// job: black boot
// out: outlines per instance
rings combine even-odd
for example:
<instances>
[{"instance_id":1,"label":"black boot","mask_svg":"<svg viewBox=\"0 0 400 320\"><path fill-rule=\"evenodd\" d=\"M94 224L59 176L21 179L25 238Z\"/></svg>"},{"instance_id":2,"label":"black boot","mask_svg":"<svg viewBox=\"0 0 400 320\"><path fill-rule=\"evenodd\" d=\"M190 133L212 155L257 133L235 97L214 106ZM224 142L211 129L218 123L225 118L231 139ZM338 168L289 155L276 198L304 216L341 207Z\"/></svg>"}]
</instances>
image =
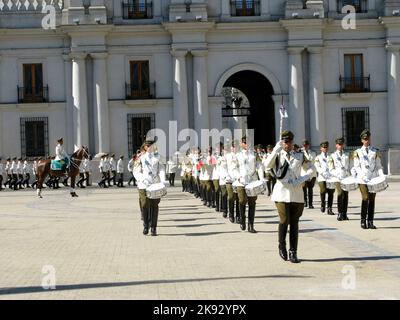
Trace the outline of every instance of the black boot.
<instances>
[{"instance_id":1,"label":"black boot","mask_svg":"<svg viewBox=\"0 0 400 320\"><path fill-rule=\"evenodd\" d=\"M324 213L325 213L326 209L326 205L325 200L326 197L325 194L321 194L321 212Z\"/></svg>"},{"instance_id":2,"label":"black boot","mask_svg":"<svg viewBox=\"0 0 400 320\"><path fill-rule=\"evenodd\" d=\"M344 219L343 218L343 214L339 212L337 218L338 221L343 221Z\"/></svg>"},{"instance_id":3,"label":"black boot","mask_svg":"<svg viewBox=\"0 0 400 320\"><path fill-rule=\"evenodd\" d=\"M286 237L288 226L283 224L279 224L278 230L279 244L279 254L281 258L285 261L289 260L288 259L288 253L286 247Z\"/></svg>"},{"instance_id":4,"label":"black boot","mask_svg":"<svg viewBox=\"0 0 400 320\"><path fill-rule=\"evenodd\" d=\"M303 191L304 203L304 207L307 207L308 203L307 198L307 187L303 187Z\"/></svg>"},{"instance_id":5,"label":"black boot","mask_svg":"<svg viewBox=\"0 0 400 320\"><path fill-rule=\"evenodd\" d=\"M361 228L364 229L368 229L368 227L365 219L362 219L361 222Z\"/></svg>"},{"instance_id":6,"label":"black boot","mask_svg":"<svg viewBox=\"0 0 400 320\"><path fill-rule=\"evenodd\" d=\"M234 209L235 205L234 207L234 201L230 201L229 203L228 201L229 219L231 223L235 223Z\"/></svg>"},{"instance_id":7,"label":"black boot","mask_svg":"<svg viewBox=\"0 0 400 320\"><path fill-rule=\"evenodd\" d=\"M246 229L246 217L245 213L246 209L246 205L243 205L239 204L240 214L240 226L241 230L245 231Z\"/></svg>"},{"instance_id":8,"label":"black boot","mask_svg":"<svg viewBox=\"0 0 400 320\"><path fill-rule=\"evenodd\" d=\"M328 211L327 214L330 215L335 215L335 213L334 213L332 208L330 207L328 207Z\"/></svg>"},{"instance_id":9,"label":"black boot","mask_svg":"<svg viewBox=\"0 0 400 320\"><path fill-rule=\"evenodd\" d=\"M236 224L240 224L240 216L241 218L240 208L239 201L237 200L235 200L236 206L235 204L236 210L236 216L235 220Z\"/></svg>"},{"instance_id":10,"label":"black boot","mask_svg":"<svg viewBox=\"0 0 400 320\"><path fill-rule=\"evenodd\" d=\"M289 258L290 262L295 263L300 263L300 262L297 256L297 252L295 251L289 250Z\"/></svg>"},{"instance_id":11,"label":"black boot","mask_svg":"<svg viewBox=\"0 0 400 320\"><path fill-rule=\"evenodd\" d=\"M308 197L309 205L309 209L314 209L313 202L313 189L314 188L310 187L308 189Z\"/></svg>"},{"instance_id":12,"label":"black boot","mask_svg":"<svg viewBox=\"0 0 400 320\"><path fill-rule=\"evenodd\" d=\"M220 212L220 196L219 191L216 191L215 194L215 198L216 212Z\"/></svg>"},{"instance_id":13,"label":"black boot","mask_svg":"<svg viewBox=\"0 0 400 320\"><path fill-rule=\"evenodd\" d=\"M373 224L373 221L368 221L368 229L374 229L374 230L378 228Z\"/></svg>"},{"instance_id":14,"label":"black boot","mask_svg":"<svg viewBox=\"0 0 400 320\"><path fill-rule=\"evenodd\" d=\"M363 199L361 207L361 225L362 229L368 229L366 221L368 210L368 201L364 201Z\"/></svg>"},{"instance_id":15,"label":"black boot","mask_svg":"<svg viewBox=\"0 0 400 320\"><path fill-rule=\"evenodd\" d=\"M251 203L250 205L249 203L249 207L248 212L249 210L248 217L249 222L248 225L248 232L251 233L256 233L258 232L254 229L255 211L255 203Z\"/></svg>"}]
</instances>

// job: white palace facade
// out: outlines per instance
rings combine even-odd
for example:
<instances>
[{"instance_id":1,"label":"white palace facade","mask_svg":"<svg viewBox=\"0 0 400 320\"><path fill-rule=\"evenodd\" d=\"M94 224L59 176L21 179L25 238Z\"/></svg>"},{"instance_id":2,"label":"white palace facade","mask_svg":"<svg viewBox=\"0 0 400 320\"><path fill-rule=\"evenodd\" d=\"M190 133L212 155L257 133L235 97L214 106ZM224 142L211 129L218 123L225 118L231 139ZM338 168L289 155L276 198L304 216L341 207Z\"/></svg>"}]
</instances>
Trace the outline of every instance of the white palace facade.
<instances>
[{"instance_id":1,"label":"white palace facade","mask_svg":"<svg viewBox=\"0 0 400 320\"><path fill-rule=\"evenodd\" d=\"M0 156L34 157L52 155L57 137L63 137L69 153L78 145L88 145L92 153L107 152L128 156L135 152L149 129L158 128L168 131L170 121L177 120L178 129L192 128L198 131L207 128L221 129L227 126L246 127L255 130L255 143L274 144L279 132L279 108L283 100L289 114L287 126L295 133L297 143L307 137L317 152L321 141L329 140L333 146L336 137L345 136L349 150L359 146L359 133L367 127L372 131L373 145L383 150L385 166L391 174L400 173L400 0L287 0L12 0L0 0ZM42 13L43 4L55 5L55 27L46 30L41 24L48 12ZM342 7L352 5L355 11L355 20L348 21L349 13L342 13Z\"/></svg>"}]
</instances>

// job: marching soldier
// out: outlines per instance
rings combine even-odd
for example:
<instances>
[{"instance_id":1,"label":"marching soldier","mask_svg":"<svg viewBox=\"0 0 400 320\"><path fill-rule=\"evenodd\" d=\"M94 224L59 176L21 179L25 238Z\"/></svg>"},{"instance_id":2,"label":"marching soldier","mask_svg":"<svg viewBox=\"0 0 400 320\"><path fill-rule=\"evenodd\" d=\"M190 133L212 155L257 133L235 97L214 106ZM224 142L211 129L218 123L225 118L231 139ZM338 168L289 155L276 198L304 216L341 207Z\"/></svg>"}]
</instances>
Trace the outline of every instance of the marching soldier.
<instances>
[{"instance_id":1,"label":"marching soldier","mask_svg":"<svg viewBox=\"0 0 400 320\"><path fill-rule=\"evenodd\" d=\"M351 170L356 174L358 179L363 182L359 184L362 197L361 214L361 227L364 229L377 229L373 222L374 222L375 206L375 201L376 193L370 193L367 184L372 179L380 176L384 176L383 169L381 162L381 154L379 150L371 146L371 134L369 130L364 130L360 135L363 146L354 152L354 168Z\"/></svg>"},{"instance_id":2,"label":"marching soldier","mask_svg":"<svg viewBox=\"0 0 400 320\"><path fill-rule=\"evenodd\" d=\"M100 172L102 175L102 179L98 184L99 187L108 188L107 184L106 186L106 181L108 181L108 174L107 168L108 170L107 163L109 161L105 160L107 159L107 155L103 155L100 160L99 164L99 168Z\"/></svg>"},{"instance_id":3,"label":"marching soldier","mask_svg":"<svg viewBox=\"0 0 400 320\"><path fill-rule=\"evenodd\" d=\"M83 162L84 162L85 176L86 185L87 187L91 186L90 180L91 168L91 162L93 158L90 154L89 157L84 159Z\"/></svg>"},{"instance_id":4,"label":"marching soldier","mask_svg":"<svg viewBox=\"0 0 400 320\"><path fill-rule=\"evenodd\" d=\"M22 183L23 186L27 188L31 188L30 183L29 185L30 180L31 168L29 163L27 159L24 159L23 168L23 174L25 177L25 178Z\"/></svg>"},{"instance_id":5,"label":"marching soldier","mask_svg":"<svg viewBox=\"0 0 400 320\"><path fill-rule=\"evenodd\" d=\"M223 213L223 217L226 218L228 217L228 208L227 197L228 193L227 192L227 188L226 183L227 185L228 169L226 156L226 152L223 144L221 142L220 147L220 155L217 160L217 165L219 177L219 183L221 191L221 200L220 209Z\"/></svg>"},{"instance_id":6,"label":"marching soldier","mask_svg":"<svg viewBox=\"0 0 400 320\"><path fill-rule=\"evenodd\" d=\"M257 196L247 196L245 189L246 186L250 183L257 180L264 180L264 172L261 166L257 166L257 162L256 157L253 152L249 149L247 142L247 138L243 136L241 146L242 150L237 155L239 173L238 178L239 186L238 184L237 191L239 200L240 220L240 226L243 231L246 230L246 204L248 204L248 232L252 233L256 233L256 230L254 228L254 224L256 205Z\"/></svg>"},{"instance_id":7,"label":"marching soldier","mask_svg":"<svg viewBox=\"0 0 400 320\"><path fill-rule=\"evenodd\" d=\"M212 178L213 168L214 167L213 162L212 147L209 147L207 156L204 154L199 163L200 169L200 174L199 178L202 186L203 194L203 204L209 208L213 207L212 195L213 191L213 182Z\"/></svg>"},{"instance_id":8,"label":"marching soldier","mask_svg":"<svg viewBox=\"0 0 400 320\"><path fill-rule=\"evenodd\" d=\"M137 156L140 152L140 150L137 150L137 154L132 155L132 157L128 163L128 170L131 175L131 176L128 182L128 186L130 186L132 182L134 187L135 185L136 187L136 180L133 173L134 164Z\"/></svg>"},{"instance_id":9,"label":"marching soldier","mask_svg":"<svg viewBox=\"0 0 400 320\"><path fill-rule=\"evenodd\" d=\"M146 235L149 233L149 228L151 228L151 236L157 236L157 226L159 207L160 199L149 199L146 195L146 188L155 183L165 183L165 170L160 161L160 157L153 152L154 148L154 141L146 140L143 146L144 153L138 160L134 170L135 177L138 182L139 195L143 212L143 219L144 225L143 234Z\"/></svg>"},{"instance_id":10,"label":"marching soldier","mask_svg":"<svg viewBox=\"0 0 400 320\"><path fill-rule=\"evenodd\" d=\"M11 173L12 177L12 181L9 185L9 187L10 189L17 190L18 175L17 166L17 159L15 156L12 160L10 168Z\"/></svg>"},{"instance_id":11,"label":"marching soldier","mask_svg":"<svg viewBox=\"0 0 400 320\"><path fill-rule=\"evenodd\" d=\"M315 162L315 166L318 173L318 181L320 189L321 205L321 211L323 214L326 210L326 194L328 194L328 215L334 215L332 207L333 207L334 189L327 189L326 182L332 178L329 168L329 161L331 161L328 155L329 142L325 141L320 144L321 153L316 157Z\"/></svg>"},{"instance_id":12,"label":"marching soldier","mask_svg":"<svg viewBox=\"0 0 400 320\"><path fill-rule=\"evenodd\" d=\"M112 154L109 160L109 170L108 185L111 186L110 180L111 181L113 181L113 186L117 185L116 184L116 177L117 173L116 170L117 170L115 158L115 154Z\"/></svg>"},{"instance_id":13,"label":"marching soldier","mask_svg":"<svg viewBox=\"0 0 400 320\"><path fill-rule=\"evenodd\" d=\"M314 209L313 202L313 188L314 188L317 177L317 176L316 172L314 172L310 179L304 183L303 187L304 203L306 208L308 206L309 209ZM303 140L303 147L302 151L306 160L314 164L317 154L313 151L310 148L310 143L307 139Z\"/></svg>"},{"instance_id":14,"label":"marching soldier","mask_svg":"<svg viewBox=\"0 0 400 320\"><path fill-rule=\"evenodd\" d=\"M39 159L38 158L34 158L33 164L32 167L32 172L35 179L35 180L32 184L32 189L37 188L38 179L37 174L37 163Z\"/></svg>"},{"instance_id":15,"label":"marching soldier","mask_svg":"<svg viewBox=\"0 0 400 320\"><path fill-rule=\"evenodd\" d=\"M294 136L292 132L288 131L284 131L281 136L282 140L278 142L272 152L264 163L267 168L273 169L277 179L272 195L271 200L275 202L280 218L280 222L278 230L279 236L279 254L283 260L288 261L288 255L286 245L286 236L290 224L289 240L290 242L289 259L292 263L298 263L300 262L297 256L299 220L303 213L304 205L302 190L302 183L310 178L315 169L312 163L307 161L302 153L297 153L293 152L293 142ZM302 177L302 170L307 173Z\"/></svg>"},{"instance_id":16,"label":"marching soldier","mask_svg":"<svg viewBox=\"0 0 400 320\"><path fill-rule=\"evenodd\" d=\"M5 170L7 177L7 179L5 183L4 182L4 187L6 188L8 184L9 188L12 181L11 166L11 160L12 159L8 158L6 160Z\"/></svg>"},{"instance_id":17,"label":"marching soldier","mask_svg":"<svg viewBox=\"0 0 400 320\"><path fill-rule=\"evenodd\" d=\"M340 181L350 176L350 158L348 154L344 152L344 148L345 138L339 138L335 140L336 146L336 151L330 155L329 167L331 175L335 177ZM337 219L338 221L349 220L347 216L348 202L348 191L342 190L340 182L336 182L337 198L338 215Z\"/></svg>"},{"instance_id":18,"label":"marching soldier","mask_svg":"<svg viewBox=\"0 0 400 320\"><path fill-rule=\"evenodd\" d=\"M169 183L170 186L174 187L175 176L176 174L177 169L177 165L173 159L174 158L170 158L168 162L167 163L167 171Z\"/></svg>"},{"instance_id":19,"label":"marching soldier","mask_svg":"<svg viewBox=\"0 0 400 320\"><path fill-rule=\"evenodd\" d=\"M220 193L221 193L219 181L219 175L217 163L218 163L218 158L220 155L220 144L217 145L216 153L214 154L211 148L211 153L209 161L211 163L212 167L212 207L215 208L216 212L220 212Z\"/></svg>"},{"instance_id":20,"label":"marching soldier","mask_svg":"<svg viewBox=\"0 0 400 320\"><path fill-rule=\"evenodd\" d=\"M239 167L236 152L236 143L232 140L230 151L226 155L227 164L228 170L228 174L225 179L226 183L228 202L229 219L232 223L236 223L240 224L240 214L239 207L238 194L234 192L233 187L233 183L239 175ZM235 216L235 207L236 209L236 219Z\"/></svg>"},{"instance_id":21,"label":"marching soldier","mask_svg":"<svg viewBox=\"0 0 400 320\"><path fill-rule=\"evenodd\" d=\"M83 189L84 188L86 187L83 184L83 183L85 180L85 163L86 162L82 161L79 168L79 174L80 178L78 182L75 184L79 187Z\"/></svg>"},{"instance_id":22,"label":"marching soldier","mask_svg":"<svg viewBox=\"0 0 400 320\"><path fill-rule=\"evenodd\" d=\"M121 188L122 187L124 187L123 183L124 179L124 156L120 156L120 159L118 160L117 167L118 181L117 186Z\"/></svg>"},{"instance_id":23,"label":"marching soldier","mask_svg":"<svg viewBox=\"0 0 400 320\"><path fill-rule=\"evenodd\" d=\"M17 180L18 189L21 190L22 188L22 184L24 180L23 171L23 165L22 158L18 158L17 167L18 182Z\"/></svg>"}]
</instances>

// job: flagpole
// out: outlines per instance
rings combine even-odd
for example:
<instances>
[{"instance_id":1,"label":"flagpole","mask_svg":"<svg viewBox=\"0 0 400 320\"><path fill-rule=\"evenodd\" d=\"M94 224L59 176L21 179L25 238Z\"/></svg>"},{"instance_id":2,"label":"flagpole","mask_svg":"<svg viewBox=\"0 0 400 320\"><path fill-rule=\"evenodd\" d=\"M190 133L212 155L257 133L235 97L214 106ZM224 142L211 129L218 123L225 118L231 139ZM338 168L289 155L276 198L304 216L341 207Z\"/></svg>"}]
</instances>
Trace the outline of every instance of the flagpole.
<instances>
[{"instance_id":1,"label":"flagpole","mask_svg":"<svg viewBox=\"0 0 400 320\"><path fill-rule=\"evenodd\" d=\"M280 112L280 132L279 136L281 137L282 136L283 128L283 122L284 116L282 112ZM281 108L282 107L284 107L284 98L282 94Z\"/></svg>"}]
</instances>

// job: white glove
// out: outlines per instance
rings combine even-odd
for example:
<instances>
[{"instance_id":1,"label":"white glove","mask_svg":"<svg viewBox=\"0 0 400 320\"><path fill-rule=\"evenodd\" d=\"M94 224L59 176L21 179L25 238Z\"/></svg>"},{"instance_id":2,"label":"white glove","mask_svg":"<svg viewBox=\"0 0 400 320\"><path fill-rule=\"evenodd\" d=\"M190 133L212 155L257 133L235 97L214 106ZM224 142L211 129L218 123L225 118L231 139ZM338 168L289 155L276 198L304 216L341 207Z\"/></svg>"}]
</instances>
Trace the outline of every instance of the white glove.
<instances>
[{"instance_id":1,"label":"white glove","mask_svg":"<svg viewBox=\"0 0 400 320\"><path fill-rule=\"evenodd\" d=\"M379 169L378 171L378 175L382 177L383 176L385 176L383 170L384 169Z\"/></svg>"},{"instance_id":2,"label":"white glove","mask_svg":"<svg viewBox=\"0 0 400 320\"><path fill-rule=\"evenodd\" d=\"M370 180L370 178L366 176L365 176L361 179L366 183L368 183Z\"/></svg>"},{"instance_id":3,"label":"white glove","mask_svg":"<svg viewBox=\"0 0 400 320\"><path fill-rule=\"evenodd\" d=\"M278 152L282 150L283 146L283 140L280 140L280 142L279 140L273 150L274 152Z\"/></svg>"},{"instance_id":4,"label":"white glove","mask_svg":"<svg viewBox=\"0 0 400 320\"><path fill-rule=\"evenodd\" d=\"M151 184L150 180L146 179L144 179L143 182L143 184L147 187L151 185Z\"/></svg>"},{"instance_id":5,"label":"white glove","mask_svg":"<svg viewBox=\"0 0 400 320\"><path fill-rule=\"evenodd\" d=\"M244 177L240 177L239 179L239 183L244 184L245 184L245 178Z\"/></svg>"}]
</instances>

